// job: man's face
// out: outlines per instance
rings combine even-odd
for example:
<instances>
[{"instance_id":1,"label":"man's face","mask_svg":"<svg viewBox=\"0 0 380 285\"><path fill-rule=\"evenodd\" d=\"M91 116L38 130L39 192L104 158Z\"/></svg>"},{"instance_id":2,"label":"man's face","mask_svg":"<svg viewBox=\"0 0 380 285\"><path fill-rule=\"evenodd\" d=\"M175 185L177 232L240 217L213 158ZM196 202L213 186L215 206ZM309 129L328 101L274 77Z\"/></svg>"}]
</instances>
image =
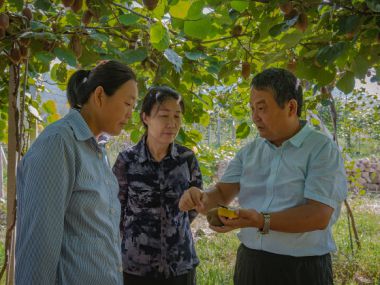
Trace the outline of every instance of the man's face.
<instances>
[{"instance_id":1,"label":"man's face","mask_svg":"<svg viewBox=\"0 0 380 285\"><path fill-rule=\"evenodd\" d=\"M280 146L285 140L289 138L289 125L294 114L291 111L290 102L285 103L283 109L278 105L273 95L273 92L269 90L257 90L252 87L250 102L252 113L252 119L259 132L260 136L268 140L277 146Z\"/></svg>"}]
</instances>

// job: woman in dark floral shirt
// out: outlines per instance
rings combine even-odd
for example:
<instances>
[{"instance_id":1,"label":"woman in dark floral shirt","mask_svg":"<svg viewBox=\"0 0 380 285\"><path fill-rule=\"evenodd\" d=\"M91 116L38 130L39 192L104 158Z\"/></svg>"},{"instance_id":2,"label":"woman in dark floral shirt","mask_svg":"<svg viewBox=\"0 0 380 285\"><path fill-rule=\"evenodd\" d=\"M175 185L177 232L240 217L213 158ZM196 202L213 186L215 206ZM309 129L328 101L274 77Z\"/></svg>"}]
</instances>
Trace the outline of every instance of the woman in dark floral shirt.
<instances>
[{"instance_id":1,"label":"woman in dark floral shirt","mask_svg":"<svg viewBox=\"0 0 380 285\"><path fill-rule=\"evenodd\" d=\"M192 212L180 212L178 205L179 200L185 190L192 186L202 187L202 177L196 157L191 150L174 142L180 128L184 106L181 96L173 90L167 87L154 87L149 90L143 101L140 117L146 129L146 133L138 144L120 153L113 168L115 174L118 179L120 190L119 194L122 210L121 225L123 266L124 272L124 284L141 285L139 284L195 285L195 268L199 262L195 250L190 225L191 220L195 217Z\"/></svg>"}]
</instances>

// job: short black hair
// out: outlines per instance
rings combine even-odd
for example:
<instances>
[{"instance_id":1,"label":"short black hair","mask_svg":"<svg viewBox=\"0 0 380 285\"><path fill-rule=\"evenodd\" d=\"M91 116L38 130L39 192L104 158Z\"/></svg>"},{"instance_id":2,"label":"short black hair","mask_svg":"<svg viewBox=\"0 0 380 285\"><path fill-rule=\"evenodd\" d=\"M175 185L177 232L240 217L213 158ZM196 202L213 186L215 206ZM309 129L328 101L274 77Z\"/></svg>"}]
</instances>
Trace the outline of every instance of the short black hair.
<instances>
[{"instance_id":1,"label":"short black hair","mask_svg":"<svg viewBox=\"0 0 380 285\"><path fill-rule=\"evenodd\" d=\"M130 80L136 81L136 75L130 67L117 61L110 60L102 62L93 69L91 70L77 70L70 78L67 87L67 97L71 108L76 108L80 109L89 99L91 94L98 86L102 86L107 96L112 96L120 86Z\"/></svg>"},{"instance_id":2,"label":"short black hair","mask_svg":"<svg viewBox=\"0 0 380 285\"><path fill-rule=\"evenodd\" d=\"M155 104L161 105L165 100L172 99L177 100L180 106L182 114L184 114L185 110L184 102L183 101L182 97L179 93L172 89L166 86L158 86L156 87L151 87L147 92L143 100L141 109L140 114L140 118L146 128L147 127L143 120L143 113L144 113L149 116L150 116L152 110Z\"/></svg>"},{"instance_id":3,"label":"short black hair","mask_svg":"<svg viewBox=\"0 0 380 285\"><path fill-rule=\"evenodd\" d=\"M295 99L297 102L297 116L300 117L301 115L303 103L303 93L301 85L299 80L289 71L285 69L277 68L269 68L256 75L252 80L251 84L251 88L258 90L267 90L272 91L274 96L275 100L280 107L283 108L285 103L290 101L291 99Z\"/></svg>"}]
</instances>

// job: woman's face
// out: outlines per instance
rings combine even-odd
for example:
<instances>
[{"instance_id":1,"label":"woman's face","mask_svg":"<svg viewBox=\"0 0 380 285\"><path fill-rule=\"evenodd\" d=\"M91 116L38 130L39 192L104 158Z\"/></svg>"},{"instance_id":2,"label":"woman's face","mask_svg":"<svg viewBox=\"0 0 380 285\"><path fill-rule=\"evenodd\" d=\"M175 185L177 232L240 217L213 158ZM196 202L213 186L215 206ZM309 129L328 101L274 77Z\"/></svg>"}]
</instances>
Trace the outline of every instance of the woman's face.
<instances>
[{"instance_id":1,"label":"woman's face","mask_svg":"<svg viewBox=\"0 0 380 285\"><path fill-rule=\"evenodd\" d=\"M168 99L159 104L155 104L152 109L150 115L143 114L143 120L147 127L147 135L149 140L158 144L171 144L175 139L181 126L182 118L182 113L180 105L178 100L172 99Z\"/></svg>"},{"instance_id":2,"label":"woman's face","mask_svg":"<svg viewBox=\"0 0 380 285\"><path fill-rule=\"evenodd\" d=\"M125 126L132 115L133 108L134 108L138 93L137 83L133 80L129 80L119 87L115 93L111 96L103 96L104 99L101 108L101 118L99 122L100 128L102 132L105 132L111 135L118 135Z\"/></svg>"}]
</instances>

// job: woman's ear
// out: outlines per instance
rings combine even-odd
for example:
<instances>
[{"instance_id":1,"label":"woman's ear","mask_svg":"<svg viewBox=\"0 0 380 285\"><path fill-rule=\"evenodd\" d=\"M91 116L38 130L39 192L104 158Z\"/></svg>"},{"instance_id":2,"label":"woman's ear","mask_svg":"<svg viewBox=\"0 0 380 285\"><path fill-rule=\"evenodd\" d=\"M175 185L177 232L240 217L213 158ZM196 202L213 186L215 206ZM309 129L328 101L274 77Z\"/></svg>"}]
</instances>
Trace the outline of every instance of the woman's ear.
<instances>
[{"instance_id":1,"label":"woman's ear","mask_svg":"<svg viewBox=\"0 0 380 285\"><path fill-rule=\"evenodd\" d=\"M102 86L98 86L93 92L93 99L96 106L102 107L104 103L105 97L106 96L104 90Z\"/></svg>"},{"instance_id":2,"label":"woman's ear","mask_svg":"<svg viewBox=\"0 0 380 285\"><path fill-rule=\"evenodd\" d=\"M296 115L297 117L298 104L296 100L295 99L291 99L291 101L290 99L288 103L289 111L289 115L291 116Z\"/></svg>"}]
</instances>

